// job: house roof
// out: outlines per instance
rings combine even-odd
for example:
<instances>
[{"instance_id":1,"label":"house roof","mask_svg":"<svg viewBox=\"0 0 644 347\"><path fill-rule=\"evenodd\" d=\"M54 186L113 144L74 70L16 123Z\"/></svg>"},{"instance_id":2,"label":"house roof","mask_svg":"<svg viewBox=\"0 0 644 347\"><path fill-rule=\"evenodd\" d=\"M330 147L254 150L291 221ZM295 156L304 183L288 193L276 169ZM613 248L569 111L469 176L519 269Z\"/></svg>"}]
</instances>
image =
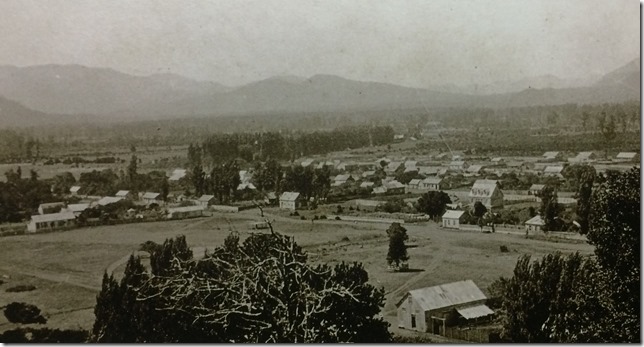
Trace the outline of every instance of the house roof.
<instances>
[{"instance_id":1,"label":"house roof","mask_svg":"<svg viewBox=\"0 0 644 347\"><path fill-rule=\"evenodd\" d=\"M548 151L543 154L543 157L548 158L553 158L558 156L560 152L556 151Z\"/></svg>"},{"instance_id":2,"label":"house roof","mask_svg":"<svg viewBox=\"0 0 644 347\"><path fill-rule=\"evenodd\" d=\"M67 206L67 210L70 212L81 212L89 208L91 204L87 203L80 203L78 204L70 204Z\"/></svg>"},{"instance_id":3,"label":"house roof","mask_svg":"<svg viewBox=\"0 0 644 347\"><path fill-rule=\"evenodd\" d=\"M416 167L417 163L417 161L413 160L408 160L404 162L404 166L407 167Z\"/></svg>"},{"instance_id":4,"label":"house roof","mask_svg":"<svg viewBox=\"0 0 644 347\"><path fill-rule=\"evenodd\" d=\"M456 310L460 315L466 319L473 319L490 315L495 313L489 307L483 304L473 306L464 308L457 308Z\"/></svg>"},{"instance_id":5,"label":"house roof","mask_svg":"<svg viewBox=\"0 0 644 347\"><path fill-rule=\"evenodd\" d=\"M97 201L97 204L103 206L113 203L115 203L123 199L122 197L117 197L105 196L107 197L103 197Z\"/></svg>"},{"instance_id":6,"label":"house roof","mask_svg":"<svg viewBox=\"0 0 644 347\"><path fill-rule=\"evenodd\" d=\"M383 184L386 188L387 189L404 188L405 186L400 182L396 180L392 180Z\"/></svg>"},{"instance_id":7,"label":"house roof","mask_svg":"<svg viewBox=\"0 0 644 347\"><path fill-rule=\"evenodd\" d=\"M307 160L303 160L301 164L304 167L310 166L314 161L313 159L305 159Z\"/></svg>"},{"instance_id":8,"label":"house roof","mask_svg":"<svg viewBox=\"0 0 644 347\"><path fill-rule=\"evenodd\" d=\"M246 183L240 183L237 188L237 190L241 190L248 189L255 190L256 188L252 183L248 182Z\"/></svg>"},{"instance_id":9,"label":"house roof","mask_svg":"<svg viewBox=\"0 0 644 347\"><path fill-rule=\"evenodd\" d=\"M69 220L73 220L77 217L71 212L67 211L65 212L55 213L51 214L37 215L31 216L31 221L36 223L47 222L58 221Z\"/></svg>"},{"instance_id":10,"label":"house roof","mask_svg":"<svg viewBox=\"0 0 644 347\"><path fill-rule=\"evenodd\" d=\"M421 179L413 179L407 184L410 185L418 185L421 181Z\"/></svg>"},{"instance_id":11,"label":"house roof","mask_svg":"<svg viewBox=\"0 0 644 347\"><path fill-rule=\"evenodd\" d=\"M539 190L539 191L543 189L546 186L542 184L532 184L529 189L530 191L535 190Z\"/></svg>"},{"instance_id":12,"label":"house roof","mask_svg":"<svg viewBox=\"0 0 644 347\"><path fill-rule=\"evenodd\" d=\"M147 192L143 194L142 198L145 199L156 199L160 194L161 193L151 192Z\"/></svg>"},{"instance_id":13,"label":"house roof","mask_svg":"<svg viewBox=\"0 0 644 347\"><path fill-rule=\"evenodd\" d=\"M214 198L214 195L207 195L203 194L198 200L200 202L208 202Z\"/></svg>"},{"instance_id":14,"label":"house roof","mask_svg":"<svg viewBox=\"0 0 644 347\"><path fill-rule=\"evenodd\" d=\"M276 199L277 197L275 192L267 192L266 194L266 198L271 199Z\"/></svg>"},{"instance_id":15,"label":"house roof","mask_svg":"<svg viewBox=\"0 0 644 347\"><path fill-rule=\"evenodd\" d=\"M439 171L440 167L436 166L419 166L417 167L420 174L426 174L424 175L431 174L435 174Z\"/></svg>"},{"instance_id":16,"label":"house roof","mask_svg":"<svg viewBox=\"0 0 644 347\"><path fill-rule=\"evenodd\" d=\"M422 183L429 184L439 184L443 181L442 180L441 178L433 177L429 177L422 180Z\"/></svg>"},{"instance_id":17,"label":"house roof","mask_svg":"<svg viewBox=\"0 0 644 347\"><path fill-rule=\"evenodd\" d=\"M442 217L444 219L459 219L464 213L464 211L454 210L447 210Z\"/></svg>"},{"instance_id":18,"label":"house roof","mask_svg":"<svg viewBox=\"0 0 644 347\"><path fill-rule=\"evenodd\" d=\"M466 163L464 161L460 160L454 160L450 162L449 166L462 166Z\"/></svg>"},{"instance_id":19,"label":"house roof","mask_svg":"<svg viewBox=\"0 0 644 347\"><path fill-rule=\"evenodd\" d=\"M187 170L183 169L175 169L171 174L169 178L170 181L177 181L186 176L187 172Z\"/></svg>"},{"instance_id":20,"label":"house roof","mask_svg":"<svg viewBox=\"0 0 644 347\"><path fill-rule=\"evenodd\" d=\"M531 225L542 226L546 224L544 222L540 215L536 215L536 216L532 218L525 222L526 225Z\"/></svg>"},{"instance_id":21,"label":"house roof","mask_svg":"<svg viewBox=\"0 0 644 347\"><path fill-rule=\"evenodd\" d=\"M48 208L61 207L65 207L65 203L63 202L55 202L51 203L43 203L39 205L39 208L48 209Z\"/></svg>"},{"instance_id":22,"label":"house roof","mask_svg":"<svg viewBox=\"0 0 644 347\"><path fill-rule=\"evenodd\" d=\"M185 206L181 207L176 207L168 208L168 213L183 212L201 211L205 208L202 206Z\"/></svg>"},{"instance_id":23,"label":"house roof","mask_svg":"<svg viewBox=\"0 0 644 347\"><path fill-rule=\"evenodd\" d=\"M632 159L636 157L637 155L637 153L635 152L620 152L616 157L616 158L621 159Z\"/></svg>"},{"instance_id":24,"label":"house roof","mask_svg":"<svg viewBox=\"0 0 644 347\"><path fill-rule=\"evenodd\" d=\"M383 194L387 192L387 188L383 186L379 186L381 187L377 187L373 188L373 193L376 194Z\"/></svg>"},{"instance_id":25,"label":"house roof","mask_svg":"<svg viewBox=\"0 0 644 347\"><path fill-rule=\"evenodd\" d=\"M561 173L563 170L563 166L548 166L544 168L544 173Z\"/></svg>"},{"instance_id":26,"label":"house roof","mask_svg":"<svg viewBox=\"0 0 644 347\"><path fill-rule=\"evenodd\" d=\"M496 158L493 158L492 157L491 162L499 162L504 160L503 158L499 157L494 157Z\"/></svg>"},{"instance_id":27,"label":"house roof","mask_svg":"<svg viewBox=\"0 0 644 347\"><path fill-rule=\"evenodd\" d=\"M365 171L362 175L362 177L366 177L371 176L375 174L375 171L373 170L369 170L371 171Z\"/></svg>"},{"instance_id":28,"label":"house roof","mask_svg":"<svg viewBox=\"0 0 644 347\"><path fill-rule=\"evenodd\" d=\"M70 188L70 192L75 193L73 192L78 192L81 188L81 186L73 186Z\"/></svg>"},{"instance_id":29,"label":"house roof","mask_svg":"<svg viewBox=\"0 0 644 347\"><path fill-rule=\"evenodd\" d=\"M294 201L298 199L300 195L300 193L296 192L283 192L280 197L280 201Z\"/></svg>"},{"instance_id":30,"label":"house roof","mask_svg":"<svg viewBox=\"0 0 644 347\"><path fill-rule=\"evenodd\" d=\"M342 174L335 176L334 181L346 181L350 178L352 178L351 175L347 174Z\"/></svg>"},{"instance_id":31,"label":"house roof","mask_svg":"<svg viewBox=\"0 0 644 347\"><path fill-rule=\"evenodd\" d=\"M472 187L469 194L470 197L491 197L497 187L497 180L477 180Z\"/></svg>"},{"instance_id":32,"label":"house roof","mask_svg":"<svg viewBox=\"0 0 644 347\"><path fill-rule=\"evenodd\" d=\"M398 306L410 295L424 311L428 311L460 305L487 299L483 292L480 290L472 280L465 280L436 286L423 288L409 291L397 304Z\"/></svg>"},{"instance_id":33,"label":"house roof","mask_svg":"<svg viewBox=\"0 0 644 347\"><path fill-rule=\"evenodd\" d=\"M468 167L466 171L473 173L476 173L480 171L484 167L481 165L472 165Z\"/></svg>"},{"instance_id":34,"label":"house roof","mask_svg":"<svg viewBox=\"0 0 644 347\"><path fill-rule=\"evenodd\" d=\"M402 162L397 161L393 161L389 163L386 168L389 170L396 170L399 166L403 164Z\"/></svg>"},{"instance_id":35,"label":"house roof","mask_svg":"<svg viewBox=\"0 0 644 347\"><path fill-rule=\"evenodd\" d=\"M117 197L124 197L128 195L130 191L126 190L122 190L118 191L115 195Z\"/></svg>"},{"instance_id":36,"label":"house roof","mask_svg":"<svg viewBox=\"0 0 644 347\"><path fill-rule=\"evenodd\" d=\"M362 182L360 185L361 189L362 188L370 187L374 185L374 182L370 182L366 181L368 182Z\"/></svg>"}]
</instances>

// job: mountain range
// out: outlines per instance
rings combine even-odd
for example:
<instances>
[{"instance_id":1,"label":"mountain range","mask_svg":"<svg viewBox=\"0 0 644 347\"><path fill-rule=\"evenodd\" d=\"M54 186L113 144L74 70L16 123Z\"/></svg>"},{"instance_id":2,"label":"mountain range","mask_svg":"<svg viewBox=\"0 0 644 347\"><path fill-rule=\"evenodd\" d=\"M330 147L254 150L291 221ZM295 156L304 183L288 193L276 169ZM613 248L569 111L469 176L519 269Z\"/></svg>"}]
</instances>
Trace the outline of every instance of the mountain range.
<instances>
[{"instance_id":1,"label":"mountain range","mask_svg":"<svg viewBox=\"0 0 644 347\"><path fill-rule=\"evenodd\" d=\"M316 75L309 78L294 76L278 76L237 87L231 87L208 81L197 81L174 74L159 74L148 76L135 76L105 68L92 68L76 65L47 65L24 67L0 66L0 124L7 126L21 126L42 124L47 121L82 120L137 120L251 114L357 111L444 107L489 107L496 108L562 104L567 103L590 104L640 99L640 63L637 59L602 76L591 76L585 81L566 81L553 76L545 76L517 81L500 82L484 86L434 86L426 88L411 88L386 83L355 81L332 75Z\"/></svg>"}]
</instances>

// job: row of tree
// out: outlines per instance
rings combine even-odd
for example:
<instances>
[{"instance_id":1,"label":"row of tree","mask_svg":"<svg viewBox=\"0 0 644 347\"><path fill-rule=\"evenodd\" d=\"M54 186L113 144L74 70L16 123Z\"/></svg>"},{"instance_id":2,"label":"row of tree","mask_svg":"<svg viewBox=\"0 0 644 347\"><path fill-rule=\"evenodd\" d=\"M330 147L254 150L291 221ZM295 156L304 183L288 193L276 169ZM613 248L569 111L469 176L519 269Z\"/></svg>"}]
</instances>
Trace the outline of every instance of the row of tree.
<instances>
[{"instance_id":1,"label":"row of tree","mask_svg":"<svg viewBox=\"0 0 644 347\"><path fill-rule=\"evenodd\" d=\"M511 278L502 278L490 287L490 291L501 299L501 314L505 338L517 343L640 342L641 325L640 318L640 169L633 169L625 173L608 172L605 179L599 183L591 196L587 235L589 242L595 246L594 256L552 254L532 262L529 256L520 257Z\"/></svg>"}]
</instances>

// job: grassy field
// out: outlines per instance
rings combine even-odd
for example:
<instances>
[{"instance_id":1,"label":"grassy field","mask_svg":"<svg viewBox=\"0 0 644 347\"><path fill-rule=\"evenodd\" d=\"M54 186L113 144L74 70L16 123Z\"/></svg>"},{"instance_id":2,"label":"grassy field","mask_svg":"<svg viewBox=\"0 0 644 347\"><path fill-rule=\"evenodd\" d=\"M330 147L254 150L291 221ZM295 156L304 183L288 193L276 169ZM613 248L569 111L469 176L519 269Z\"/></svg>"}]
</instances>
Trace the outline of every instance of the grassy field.
<instances>
[{"instance_id":1,"label":"grassy field","mask_svg":"<svg viewBox=\"0 0 644 347\"><path fill-rule=\"evenodd\" d=\"M230 231L237 230L244 239L254 231L249 228L250 222L262 220L257 211L249 210L236 214L219 214L209 217L179 221L159 222L87 228L55 233L17 236L0 238L0 277L5 283L0 286L0 306L16 301L36 304L49 319L48 327L74 328L79 327L90 329L93 322L93 307L103 274L108 268L112 271L122 271L124 262L129 254L137 250L140 244L149 240L160 242L180 234L186 235L189 244L202 252L203 248L211 248L221 244ZM529 240L516 235L496 234L443 230L434 223L408 224L410 265L413 271L402 273L389 272L385 261L388 244L386 237L387 224L301 220L276 214L269 208L266 213L277 231L290 235L308 252L310 261L331 263L360 261L366 266L373 284L384 287L387 294L387 302L383 312L395 331L395 303L407 290L471 278L485 291L490 283L498 277L511 275L516 260L522 254L540 256L553 251L589 253L593 250L589 245L581 243L555 243L542 240ZM32 292L6 293L6 288L21 284L33 284L38 288ZM0 316L0 332L14 326ZM511 251L503 254L498 248L503 244Z\"/></svg>"}]
</instances>

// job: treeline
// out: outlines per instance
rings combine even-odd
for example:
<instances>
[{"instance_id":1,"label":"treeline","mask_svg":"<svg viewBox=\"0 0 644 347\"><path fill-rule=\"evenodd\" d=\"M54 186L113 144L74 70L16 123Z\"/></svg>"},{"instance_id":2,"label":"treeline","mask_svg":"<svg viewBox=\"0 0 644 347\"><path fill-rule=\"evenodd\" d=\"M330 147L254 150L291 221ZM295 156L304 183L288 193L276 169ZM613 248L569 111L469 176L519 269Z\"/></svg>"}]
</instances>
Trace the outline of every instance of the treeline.
<instances>
[{"instance_id":1,"label":"treeline","mask_svg":"<svg viewBox=\"0 0 644 347\"><path fill-rule=\"evenodd\" d=\"M323 131L288 133L273 132L255 133L213 134L200 145L205 158L217 163L239 158L249 161L256 160L265 160L269 158L280 160L292 160L302 156L328 153L334 151L357 148L373 145L383 145L393 142L394 132L390 126L358 126L335 129L331 131Z\"/></svg>"},{"instance_id":2,"label":"treeline","mask_svg":"<svg viewBox=\"0 0 644 347\"><path fill-rule=\"evenodd\" d=\"M41 203L51 202L55 201L55 197L52 192L49 183L38 179L38 174L32 169L29 178L22 178L22 172L19 166L15 172L12 168L5 173L7 182L0 182L0 223L7 222L19 222L33 213Z\"/></svg>"}]
</instances>

